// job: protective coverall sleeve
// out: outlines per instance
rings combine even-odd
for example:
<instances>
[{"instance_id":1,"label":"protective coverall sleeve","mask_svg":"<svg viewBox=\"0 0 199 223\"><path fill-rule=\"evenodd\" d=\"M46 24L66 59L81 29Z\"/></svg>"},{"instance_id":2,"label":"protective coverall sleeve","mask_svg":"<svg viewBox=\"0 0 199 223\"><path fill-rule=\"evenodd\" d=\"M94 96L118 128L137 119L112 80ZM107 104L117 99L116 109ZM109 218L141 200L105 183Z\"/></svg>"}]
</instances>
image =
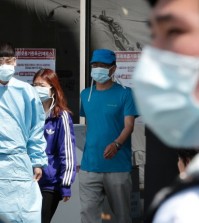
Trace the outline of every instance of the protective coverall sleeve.
<instances>
[{"instance_id":1,"label":"protective coverall sleeve","mask_svg":"<svg viewBox=\"0 0 199 223\"><path fill-rule=\"evenodd\" d=\"M29 134L29 138L27 144L27 151L31 161L33 167L43 167L47 165L48 161L47 156L45 151L46 147L46 141L44 137L44 131L45 115L44 111L43 106L38 96L35 91L35 97L32 99L31 104L32 111L30 111L29 118L30 116L32 118L31 122L31 126Z\"/></svg>"}]
</instances>

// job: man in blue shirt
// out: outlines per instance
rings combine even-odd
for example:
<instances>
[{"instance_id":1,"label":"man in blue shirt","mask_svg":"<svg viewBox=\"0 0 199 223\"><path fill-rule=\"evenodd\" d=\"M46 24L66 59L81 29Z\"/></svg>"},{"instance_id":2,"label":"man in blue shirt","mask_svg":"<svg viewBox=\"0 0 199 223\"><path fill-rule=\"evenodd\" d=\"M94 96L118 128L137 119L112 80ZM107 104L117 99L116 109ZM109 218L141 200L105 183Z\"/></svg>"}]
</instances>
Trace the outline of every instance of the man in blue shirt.
<instances>
[{"instance_id":1,"label":"man in blue shirt","mask_svg":"<svg viewBox=\"0 0 199 223\"><path fill-rule=\"evenodd\" d=\"M131 134L134 128L134 121L138 114L137 113L131 89L127 87L124 87L117 83L113 82L112 78L116 69L116 57L114 52L106 49L98 49L93 52L91 63L92 70L91 71L92 83L90 88L84 89L81 93L81 108L80 115L86 118L87 130L86 135L86 139L79 177L80 185L81 215L82 223L98 223L102 222L101 217L103 200L106 194L111 208L116 218L118 223L132 223L131 200L132 187L131 174L132 167L131 156ZM97 85L92 85L94 80Z\"/></svg>"}]
</instances>

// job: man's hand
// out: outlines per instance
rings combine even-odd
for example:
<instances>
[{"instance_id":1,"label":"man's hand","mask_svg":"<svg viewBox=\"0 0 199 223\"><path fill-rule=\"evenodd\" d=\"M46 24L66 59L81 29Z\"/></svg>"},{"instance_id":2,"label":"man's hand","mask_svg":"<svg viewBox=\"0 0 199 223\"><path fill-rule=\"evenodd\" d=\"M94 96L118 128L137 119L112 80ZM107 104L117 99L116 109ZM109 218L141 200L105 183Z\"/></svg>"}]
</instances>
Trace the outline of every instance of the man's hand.
<instances>
[{"instance_id":1,"label":"man's hand","mask_svg":"<svg viewBox=\"0 0 199 223\"><path fill-rule=\"evenodd\" d=\"M35 167L34 170L34 179L37 181L39 181L42 176L42 169L38 167Z\"/></svg>"},{"instance_id":2,"label":"man's hand","mask_svg":"<svg viewBox=\"0 0 199 223\"><path fill-rule=\"evenodd\" d=\"M114 142L110 144L105 148L104 154L104 158L106 159L110 159L113 158L116 154L118 150Z\"/></svg>"}]
</instances>

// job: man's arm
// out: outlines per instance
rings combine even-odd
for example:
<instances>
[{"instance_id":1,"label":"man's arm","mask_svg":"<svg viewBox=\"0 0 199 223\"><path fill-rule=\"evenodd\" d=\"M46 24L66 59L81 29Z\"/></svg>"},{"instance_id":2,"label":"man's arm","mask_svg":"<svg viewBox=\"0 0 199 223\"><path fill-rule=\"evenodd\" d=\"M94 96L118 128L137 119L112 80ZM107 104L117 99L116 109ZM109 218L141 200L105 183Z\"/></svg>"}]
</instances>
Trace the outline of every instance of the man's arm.
<instances>
[{"instance_id":1,"label":"man's arm","mask_svg":"<svg viewBox=\"0 0 199 223\"><path fill-rule=\"evenodd\" d=\"M134 125L135 117L133 116L125 116L124 120L125 124L124 128L121 133L117 139L115 139L115 141L122 145L126 140L132 133L134 129Z\"/></svg>"}]
</instances>

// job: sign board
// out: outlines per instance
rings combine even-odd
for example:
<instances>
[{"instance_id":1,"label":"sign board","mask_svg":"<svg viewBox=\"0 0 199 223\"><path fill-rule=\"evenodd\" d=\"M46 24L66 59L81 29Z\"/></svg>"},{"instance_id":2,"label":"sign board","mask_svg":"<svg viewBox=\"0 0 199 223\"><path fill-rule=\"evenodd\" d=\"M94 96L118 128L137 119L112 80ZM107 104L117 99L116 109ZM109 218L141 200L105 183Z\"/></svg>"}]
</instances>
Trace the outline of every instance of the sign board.
<instances>
[{"instance_id":1,"label":"sign board","mask_svg":"<svg viewBox=\"0 0 199 223\"><path fill-rule=\"evenodd\" d=\"M133 88L133 73L138 60L140 58L141 52L137 51L116 51L116 58L117 68L114 76L117 78L115 79L122 83L122 85L127 86L131 88Z\"/></svg>"},{"instance_id":2,"label":"sign board","mask_svg":"<svg viewBox=\"0 0 199 223\"><path fill-rule=\"evenodd\" d=\"M141 51L116 51L116 59L117 67L116 71L114 75L117 81L123 85L129 87L133 89L134 88L133 79L133 73L135 69L135 67L141 55ZM135 120L135 124L139 124L143 125L144 124L141 116L140 116Z\"/></svg>"},{"instance_id":3,"label":"sign board","mask_svg":"<svg viewBox=\"0 0 199 223\"><path fill-rule=\"evenodd\" d=\"M15 69L16 72L15 75L16 78L29 83L31 84L34 75L39 69L44 68L55 70L55 61L56 53L55 49L49 48L16 48L15 50L17 61L17 65Z\"/></svg>"}]
</instances>

